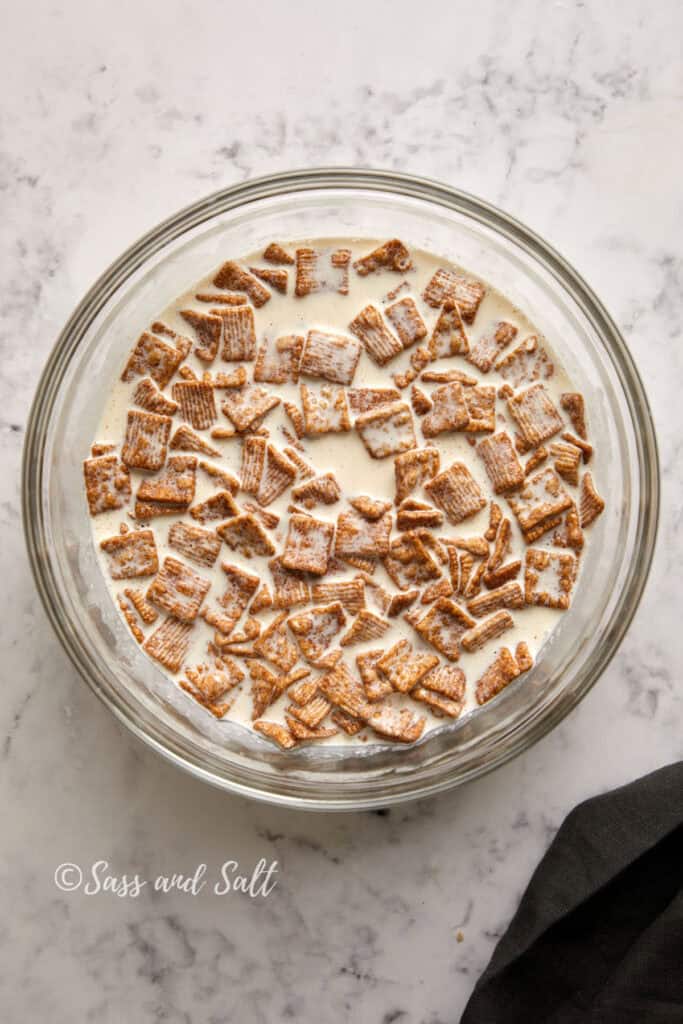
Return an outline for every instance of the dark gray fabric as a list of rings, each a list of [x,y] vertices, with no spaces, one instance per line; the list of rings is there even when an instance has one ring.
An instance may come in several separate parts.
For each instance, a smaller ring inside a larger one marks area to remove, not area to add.
[[[617,790],[585,802],[570,813],[533,876],[515,916],[478,983],[460,1022],[465,1024],[683,1024],[683,762],[662,769]]]

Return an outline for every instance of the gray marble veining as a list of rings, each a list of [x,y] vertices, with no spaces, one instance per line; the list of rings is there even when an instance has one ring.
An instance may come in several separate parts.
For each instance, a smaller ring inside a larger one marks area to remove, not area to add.
[[[391,3],[298,4],[136,3],[75,2],[17,6],[3,41],[0,156],[1,234],[5,257],[0,292],[0,423],[3,610],[0,625],[4,665],[0,728],[1,840],[0,993],[3,1021],[216,1023],[285,1021],[439,1024],[456,1020],[540,857],[573,804],[681,756],[682,727],[680,598],[682,497],[681,460],[683,170],[681,37],[683,14],[675,0],[592,2]],[[559,728],[506,768],[457,792],[383,813],[314,816],[255,805],[208,789],[165,764],[128,737],[77,678],[53,636],[34,592],[20,535],[18,475],[24,428],[38,374],[60,325],[94,278],[136,237],[181,206],[218,187],[274,170],[335,163],[397,168],[442,179],[499,204],[549,239],[589,280],[620,324],[644,376],[659,433],[664,490],[660,540],[648,590],[621,650],[593,692]],[[114,874],[192,873],[201,862],[213,876],[227,859],[250,870],[261,857],[278,862],[278,884],[267,899],[145,891],[137,899],[59,892],[52,878],[58,863],[108,861]]]

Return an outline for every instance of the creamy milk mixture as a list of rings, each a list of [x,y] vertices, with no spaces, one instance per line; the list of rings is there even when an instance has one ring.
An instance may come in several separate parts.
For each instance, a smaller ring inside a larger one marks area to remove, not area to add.
[[[267,337],[307,333],[311,329],[349,336],[349,324],[368,302],[383,310],[393,301],[386,296],[404,282],[394,300],[413,297],[428,329],[427,342],[440,312],[423,301],[423,289],[438,268],[450,265],[430,253],[411,250],[413,266],[406,274],[384,270],[361,277],[350,267],[348,295],[326,290],[299,298],[294,296],[295,268],[290,266],[287,295],[273,291],[267,304],[254,310],[257,344]],[[302,456],[320,473],[333,472],[343,493],[340,501],[330,506],[318,504],[309,511],[315,517],[335,524],[338,513],[349,508],[346,498],[364,494],[393,502],[395,494],[394,458],[372,459],[354,429],[346,433],[302,438]],[[488,525],[490,499],[497,501],[512,521],[512,547],[505,560],[523,559],[526,546],[504,496],[495,496],[481,460],[463,432],[446,432],[427,441],[421,436],[419,416],[413,415],[419,448],[429,443],[440,450],[442,471],[456,460],[465,462],[488,500],[485,509],[456,526],[447,522],[433,534],[449,538],[482,536]],[[518,641],[525,641],[535,656],[564,613],[536,605],[511,611],[515,626],[474,654],[461,651],[458,663],[468,681],[463,714],[475,707],[474,685],[502,645],[513,651]],[[540,334],[522,312],[486,282],[486,293],[472,325],[464,325],[472,343],[498,319],[513,323],[519,331],[504,355],[530,335]],[[116,381],[106,402],[94,442],[115,442],[119,453],[138,379],[127,383]],[[269,582],[268,558],[246,558],[224,545],[213,569],[193,564],[193,570],[212,581],[207,603],[226,589],[221,563],[228,561]],[[392,374],[408,369],[412,347],[381,368],[363,350],[351,387],[395,387]],[[344,659],[353,671],[356,656],[364,650],[390,647],[404,636],[418,652],[436,653],[400,615],[383,638],[345,648]],[[192,309],[207,313],[210,306],[196,300],[196,293],[215,290],[210,276],[194,285],[157,318],[180,334],[194,340],[194,333],[178,311]],[[197,456],[240,476],[241,438],[215,440],[208,430],[197,432],[221,452],[221,457]],[[249,724],[253,713],[247,662],[241,662],[246,678],[228,698],[235,700],[224,721]],[[178,518],[198,526],[185,512],[182,516],[162,516],[141,524],[154,530],[160,566],[166,556],[187,560],[166,545],[170,527]],[[308,245],[317,249],[351,248],[353,261],[382,243],[344,238],[306,241],[284,246],[293,254],[297,246]],[[93,541],[98,549],[101,540],[119,533],[120,523],[136,526],[124,509],[92,517]],[[493,370],[483,375],[462,356],[442,358],[427,368],[437,370],[458,369],[497,388],[506,382]],[[547,340],[538,336],[554,364],[554,374],[543,383],[559,410],[561,393],[573,390]],[[279,524],[270,534],[279,554],[287,537],[288,506],[293,500],[289,489],[267,508],[281,517]],[[207,662],[207,645],[214,631],[198,617],[186,665]],[[268,440],[282,450],[289,444],[280,428],[293,429],[281,405],[266,415],[264,422],[270,433]],[[391,705],[408,706],[427,717],[425,732],[448,721],[431,713],[428,707],[396,692],[387,699]],[[210,367],[190,353],[184,361],[200,378],[207,369],[212,373],[233,371],[238,364],[222,362],[219,356]],[[301,407],[299,384],[262,384],[265,389]],[[220,485],[198,470],[194,505],[215,494]],[[496,398],[496,432],[504,430],[514,437],[515,425],[507,412],[505,399]],[[262,717],[281,723],[289,701],[285,693]],[[113,597],[132,585],[147,587],[151,579],[108,581]],[[393,593],[397,590],[380,562],[373,578]],[[219,411],[225,392],[216,391],[217,426],[230,427],[229,419]],[[325,743],[368,741],[368,729],[351,740],[341,732]],[[259,251],[240,260],[242,267],[266,266]],[[151,474],[132,470],[131,512],[139,482]],[[350,566],[347,573],[321,578],[324,582],[355,578],[359,570]],[[257,615],[265,626],[278,612],[268,610]],[[366,607],[381,614],[372,601],[371,588],[366,588]],[[411,497],[433,504],[420,486]],[[415,381],[428,395],[440,385]],[[552,531],[533,546],[548,548]],[[171,686],[184,677],[184,671],[168,678]],[[100,553],[103,574],[109,578],[106,558]],[[410,387],[401,391],[401,400],[410,402]],[[237,493],[238,505],[254,496]],[[563,485],[578,500],[578,492],[563,481]],[[163,612],[155,625],[146,629],[147,636],[163,620]],[[327,382],[301,378],[313,386]],[[170,398],[173,381],[163,390]],[[183,421],[176,414],[173,430]],[[234,630],[241,630],[247,611]],[[253,364],[246,363],[250,382]],[[524,565],[517,579],[523,585]],[[475,434],[477,443],[488,434]],[[347,613],[347,629],[354,618]],[[567,430],[574,429],[564,415]]]

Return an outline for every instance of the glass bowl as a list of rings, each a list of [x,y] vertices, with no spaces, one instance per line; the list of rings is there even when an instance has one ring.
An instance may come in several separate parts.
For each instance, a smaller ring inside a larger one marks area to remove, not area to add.
[[[57,341],[41,378],[28,423],[23,469],[23,511],[28,550],[38,589],[50,620],[73,663],[90,687],[134,734],[171,761],[215,786],[265,801],[321,810],[370,808],[437,793],[497,767],[538,740],[577,704],[599,677],[613,655],[637,607],[652,559],[658,516],[659,484],[656,439],[644,389],[625,342],[599,300],[571,266],[533,232],[491,205],[447,186],[405,175],[357,169],[324,169],[286,173],[248,182],[213,194],[171,217],[132,246],[99,279],[79,304]],[[593,439],[601,455],[599,484],[608,506],[593,528],[572,605],[542,650],[533,670],[484,707],[430,734],[417,745],[399,749],[378,743],[347,747],[298,748],[284,754],[236,724],[214,722],[140,652],[115,608],[96,560],[82,487],[82,467],[103,406],[101,382],[115,378],[134,337],[174,297],[227,258],[239,256],[273,240],[337,235],[401,239],[461,264],[507,293],[549,339],[569,374],[585,391]]]

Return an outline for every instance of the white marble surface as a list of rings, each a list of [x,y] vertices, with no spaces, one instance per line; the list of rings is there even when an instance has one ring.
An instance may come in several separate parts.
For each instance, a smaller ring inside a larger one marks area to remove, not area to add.
[[[16,4],[2,43],[0,189],[2,208],[0,439],[2,458],[3,699],[1,705],[0,1003],[3,1021],[100,1022],[393,1022],[421,1024],[456,1021],[531,873],[566,812],[579,800],[673,760],[681,753],[681,448],[680,391],[683,381],[680,330],[683,226],[680,38],[683,14],[676,0],[568,2],[483,0],[476,4],[377,2],[258,4],[73,0],[69,3]],[[546,739],[506,768],[455,793],[379,815],[315,816],[253,805],[202,786],[133,743],[77,677],[50,631],[29,575],[21,537],[18,477],[23,432],[35,382],[57,331],[87,286],[132,239],[178,208],[221,186],[278,169],[336,163],[367,164],[435,176],[498,203],[551,240],[591,282],[621,325],[646,380],[660,436],[665,505],[656,562],[644,601],[616,660],[584,703]],[[137,900],[60,893],[52,881],[57,864],[107,859],[119,873],[191,872],[202,861],[213,871],[230,857],[249,869],[261,857],[279,860],[279,883],[268,899],[142,893]]]

